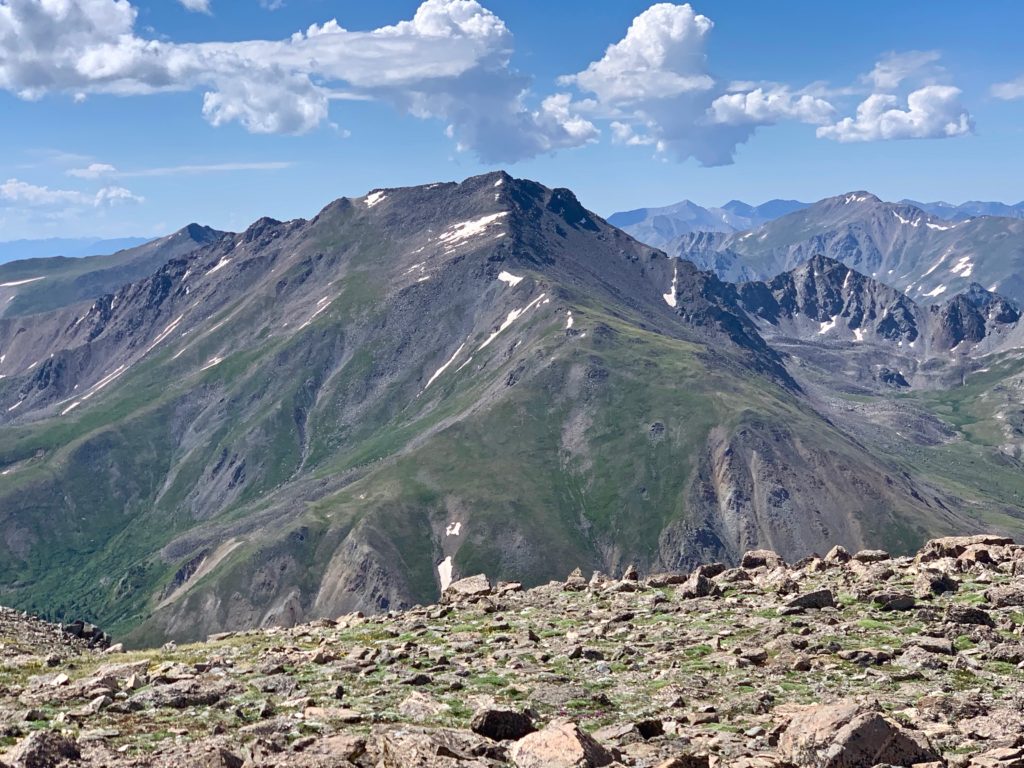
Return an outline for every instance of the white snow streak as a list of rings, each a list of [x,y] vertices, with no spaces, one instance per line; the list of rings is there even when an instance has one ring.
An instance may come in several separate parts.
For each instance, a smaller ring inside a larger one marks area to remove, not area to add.
[[[424,388],[427,389],[438,377],[442,375],[445,371],[456,359],[465,347],[465,343],[463,343],[455,352],[450,359],[439,368],[435,372],[430,378]]]
[[[834,316],[829,321],[821,322],[820,326],[819,335],[825,334],[830,331],[835,327],[838,316]]]
[[[487,227],[508,215],[507,211],[483,216],[477,219],[461,222],[450,227],[438,237],[439,242],[452,246],[473,237],[484,233]]]
[[[144,354],[147,354],[168,337],[177,327],[181,322],[183,318],[183,315],[179,315],[176,319],[169,324],[156,338],[145,351]]]
[[[222,257],[220,261],[212,268],[205,274],[209,275],[218,271],[227,266],[231,263],[231,259],[226,257]]]
[[[385,192],[376,191],[367,195],[364,201],[368,209],[371,208],[386,198]]]
[[[497,279],[502,282],[514,287],[524,279],[522,276],[516,276],[506,271],[499,272],[499,274]]]
[[[442,592],[444,592],[452,582],[452,577],[453,565],[451,556],[447,556],[438,566],[438,570]]]
[[[205,371],[223,362],[223,357],[215,356],[203,366],[200,370],[200,372]]]
[[[571,310],[567,311],[566,328],[567,330],[572,328],[574,324],[574,319]]]
[[[946,285],[941,285],[931,291],[924,294],[925,297],[934,297],[938,296],[946,291]]]
[[[862,342],[864,339],[864,331],[860,328],[856,328],[858,329],[854,329],[855,341],[858,342]]]
[[[927,222],[926,225],[930,229],[942,231],[952,229],[954,225],[944,225],[936,224],[931,222]]]
[[[0,284],[0,288],[8,288],[15,287],[28,284],[39,281],[45,279],[45,275],[40,277],[37,277],[23,280],[4,283]]]
[[[497,331],[493,332],[489,338],[478,348],[478,351],[482,351],[501,333],[509,327],[520,317],[540,302],[547,295],[543,293],[522,309],[515,309],[510,312]]]
[[[962,277],[969,277],[973,270],[974,265],[970,256],[964,256],[949,270],[954,274],[958,274]]]
[[[678,281],[678,263],[674,264],[673,278],[669,294],[663,294],[663,298],[669,306],[675,308],[677,305],[676,293]]]

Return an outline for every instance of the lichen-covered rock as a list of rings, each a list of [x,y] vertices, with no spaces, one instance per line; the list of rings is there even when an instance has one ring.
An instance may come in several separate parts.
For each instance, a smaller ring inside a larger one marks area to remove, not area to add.
[[[887,719],[874,709],[856,702],[840,702],[835,704],[811,706],[794,715],[780,740],[779,751],[782,756],[801,768],[869,768],[880,765],[910,766],[935,760],[939,758],[924,738],[907,730]]]
[[[610,765],[614,760],[611,753],[574,723],[565,721],[556,721],[541,730],[526,736],[514,744],[510,752],[511,760],[517,768],[599,768]]]

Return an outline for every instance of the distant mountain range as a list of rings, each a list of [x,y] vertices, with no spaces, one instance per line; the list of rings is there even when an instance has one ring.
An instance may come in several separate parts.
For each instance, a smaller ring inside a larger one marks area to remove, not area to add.
[[[58,256],[71,257],[78,257],[110,254],[123,249],[136,247],[148,241],[144,238],[129,237],[112,239],[86,238],[67,238],[25,239],[0,242],[0,263],[21,259],[54,257]]]
[[[771,200],[759,206],[752,206],[734,199],[720,208],[705,208],[687,200],[672,205],[659,208],[643,208],[611,215],[608,219],[609,223],[629,233],[639,240],[655,247],[664,247],[682,234],[699,231],[720,232],[738,232],[753,229],[780,216],[805,208],[808,204],[792,200]]]
[[[612,214],[608,219],[610,223],[653,247],[665,248],[681,236],[695,232],[740,233],[755,230],[776,219],[809,208],[811,204],[793,200],[773,199],[756,207],[735,199],[720,207],[705,208],[688,200],[664,207],[639,209]],[[958,205],[942,202],[922,203],[911,200],[902,200],[899,204],[918,208],[934,218],[950,221],[961,221],[976,217],[987,216],[1024,219],[1024,202],[1013,205],[996,202],[971,201]]]
[[[667,251],[731,281],[764,280],[791,269],[817,255],[828,256],[904,292],[919,302],[935,302],[966,290],[974,282],[1017,301],[1024,301],[1024,220],[989,216],[953,221],[938,217],[908,203],[888,203],[867,192],[857,191],[824,200],[764,224],[760,228],[742,233],[693,232],[681,235],[665,247]]]
[[[941,202],[923,203],[905,199],[901,202],[921,209],[933,216],[953,221],[957,221],[979,216],[993,216],[1019,219],[1024,217],[1024,201],[1013,205],[997,202],[970,201],[957,205]]]
[[[460,182],[376,191],[331,203],[310,220],[259,220],[239,234],[193,226],[110,260],[26,261],[0,269],[0,400],[0,603],[91,619],[135,645],[201,638],[212,632],[434,602],[450,580],[478,572],[531,585],[564,578],[576,567],[613,573],[683,569],[710,559],[737,563],[745,550],[767,546],[791,560],[842,545],[913,552],[930,536],[980,530],[1024,531],[1024,433],[1022,324],[1017,304],[968,280],[920,302],[826,255],[788,250],[826,227],[863,243],[965,230],[906,205],[891,207],[863,193],[796,211],[763,225],[765,250],[743,250],[754,236],[711,234],[731,243],[721,256],[751,273],[786,263],[774,275],[731,281],[641,243],[584,208],[572,193],[495,172]],[[896,264],[887,240],[878,271]]]

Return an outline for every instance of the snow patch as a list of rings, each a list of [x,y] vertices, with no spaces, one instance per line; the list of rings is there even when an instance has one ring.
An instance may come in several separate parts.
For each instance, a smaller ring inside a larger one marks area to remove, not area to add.
[[[215,356],[208,361],[207,364],[200,368],[200,373],[207,370],[218,365],[223,362],[223,358],[219,356]]]
[[[376,191],[367,195],[364,201],[367,208],[372,208],[386,198],[385,192]]]
[[[926,222],[926,226],[931,229],[941,231],[952,229],[954,225],[943,225],[937,224],[930,222]]]
[[[17,287],[23,285],[29,284],[35,282],[45,279],[45,275],[40,277],[37,277],[23,280],[4,283],[0,284],[0,288],[6,288]]]
[[[462,522],[456,522],[447,526],[446,531],[446,536],[459,536],[461,531]]]
[[[442,592],[444,592],[452,582],[452,576],[453,568],[452,557],[448,556],[437,566],[440,582]]]
[[[678,261],[674,265],[673,277],[670,292],[666,294],[663,294],[663,298],[668,305],[674,309],[677,305],[677,301],[676,294],[678,282]]]
[[[949,270],[954,274],[958,274],[964,278],[969,277],[972,273],[974,265],[970,256],[964,256]]]
[[[163,341],[176,329],[183,319],[183,314],[180,315],[165,328],[156,338],[145,351],[144,354],[147,354]]]
[[[945,285],[940,285],[931,291],[924,294],[925,297],[934,297],[938,296],[946,291],[947,289]]]
[[[567,330],[572,328],[574,324],[574,319],[571,310],[567,311],[566,328]]]
[[[466,359],[463,363],[458,366],[455,371],[456,373],[460,371],[465,367],[472,361],[473,357],[471,356]]]
[[[838,318],[838,315],[833,317],[827,321],[821,322],[819,332],[818,330],[819,335],[825,334],[832,330],[835,326]]]
[[[542,293],[535,299],[522,309],[515,309],[509,312],[506,318],[499,327],[497,331],[493,332],[489,338],[479,347],[477,351],[481,351],[487,347],[497,336],[509,327],[520,317],[543,300],[546,294]]]
[[[924,273],[923,277],[926,277],[936,270],[940,266],[944,263],[949,254],[948,250],[947,252],[942,255],[938,261],[934,264]]]
[[[218,271],[227,266],[231,263],[232,259],[226,257],[222,257],[220,261],[212,268],[205,274],[209,275]]]
[[[430,378],[424,388],[425,391],[438,377],[442,375],[445,371],[455,360],[465,347],[465,343],[463,343],[455,352],[450,359],[439,368],[435,372]]]
[[[498,187],[502,186],[503,182],[503,178],[499,178],[493,185],[494,187]]]
[[[12,406],[8,408],[8,412],[11,412],[15,410],[20,406],[23,404],[24,400],[23,398],[22,400],[20,400]]]
[[[917,221],[913,221],[904,218],[899,214],[893,211],[893,215],[904,225],[909,225],[914,227],[918,227],[920,223]]]
[[[521,276],[516,276],[506,271],[499,272],[499,274],[497,279],[513,287],[520,283],[524,278]]]
[[[864,334],[863,329],[859,328],[854,329],[855,342],[863,342],[864,338]]]
[[[438,237],[439,241],[450,246],[453,246],[466,240],[484,233],[488,227],[508,215],[508,211],[486,215],[469,221],[461,222],[450,227]]]

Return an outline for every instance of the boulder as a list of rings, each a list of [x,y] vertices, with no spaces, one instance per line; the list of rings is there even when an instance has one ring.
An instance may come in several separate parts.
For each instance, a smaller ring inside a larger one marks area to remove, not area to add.
[[[826,705],[814,705],[807,707],[793,717],[779,743],[779,755],[801,768],[871,768],[880,764],[906,766],[938,760],[937,756],[924,738],[886,719],[874,708],[850,701]]]
[[[851,556],[848,550],[840,545],[836,545],[827,553],[824,559],[824,562],[830,565],[839,565],[847,563],[851,560]]]
[[[752,550],[745,553],[742,557],[740,565],[745,569],[752,569],[764,567],[770,568],[774,568],[785,565],[783,558],[773,551],[769,550]]]
[[[947,608],[945,617],[947,622],[958,624],[985,626],[993,627],[995,624],[991,616],[985,611],[981,609],[969,606],[961,605],[951,605]]]
[[[989,534],[981,534],[970,536],[953,536],[934,539],[927,542],[918,553],[916,557],[917,562],[927,562],[947,557],[956,559],[970,547],[979,545],[994,546],[1005,546],[1013,544],[1013,540],[1008,537]]]
[[[937,595],[956,592],[959,586],[957,580],[948,573],[923,568],[918,574],[914,582],[913,591],[915,596],[921,599],[925,599]]]
[[[442,603],[454,602],[486,596],[493,590],[487,576],[479,574],[453,582],[445,590],[441,599]]]
[[[81,753],[75,740],[56,731],[36,731],[19,743],[6,757],[17,768],[54,768],[68,761],[76,761],[81,759]]]
[[[990,588],[984,594],[987,601],[997,608],[1024,606],[1024,585],[1017,583],[1013,583]]]
[[[970,761],[969,768],[1024,768],[1024,749],[1017,747],[1000,747],[975,756]]]
[[[711,596],[719,593],[720,591],[717,585],[712,581],[701,573],[695,571],[683,584],[678,587],[677,594],[682,598],[695,598]]]
[[[828,589],[821,589],[799,595],[789,599],[786,603],[787,608],[800,610],[811,609],[818,609],[835,606],[834,594]]]
[[[567,721],[554,721],[542,730],[528,735],[515,743],[510,751],[510,756],[514,765],[518,768],[598,768],[611,764],[614,760],[613,755],[574,723]]]
[[[519,740],[536,730],[528,713],[509,710],[491,709],[484,709],[477,712],[472,719],[470,727],[476,733],[495,741]]]
[[[867,549],[859,551],[853,555],[853,560],[863,563],[873,563],[891,560],[890,554],[883,550],[876,550]]]

